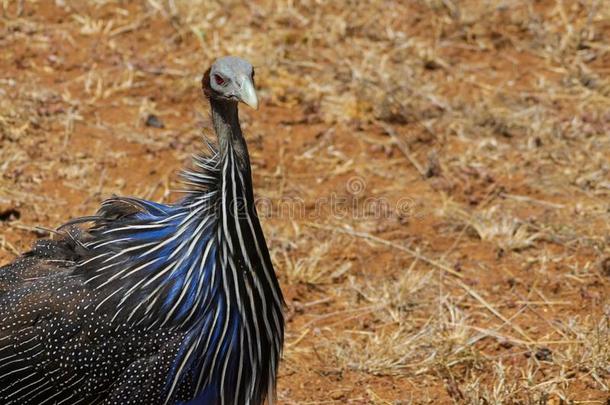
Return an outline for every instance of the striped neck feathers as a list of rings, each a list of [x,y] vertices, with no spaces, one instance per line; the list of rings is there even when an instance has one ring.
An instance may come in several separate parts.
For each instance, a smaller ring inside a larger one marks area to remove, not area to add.
[[[213,124],[218,140],[221,157],[223,161],[229,158],[234,158],[239,170],[242,171],[244,176],[249,178],[251,174],[249,155],[246,143],[240,126],[237,102],[229,100],[223,100],[210,98],[211,111]]]
[[[133,198],[114,198],[105,202],[98,213],[100,219],[90,231],[91,239],[85,243],[89,253],[79,265],[79,273],[86,275],[86,283],[98,291],[112,291],[96,307],[114,308],[113,321],[147,327],[166,327],[191,328],[211,308],[216,294],[229,295],[231,301],[240,305],[249,290],[256,285],[267,299],[272,296],[274,317],[278,316],[283,302],[256,213],[247,147],[239,123],[236,102],[210,99],[213,123],[218,139],[218,149],[210,145],[210,153],[206,156],[195,156],[195,169],[184,172],[184,177],[190,190],[185,198],[176,204],[165,205]],[[245,308],[233,305],[241,313]]]

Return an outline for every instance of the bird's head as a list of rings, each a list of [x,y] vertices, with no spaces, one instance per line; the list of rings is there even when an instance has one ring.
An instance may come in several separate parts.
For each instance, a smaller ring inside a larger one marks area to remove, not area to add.
[[[240,101],[255,109],[258,109],[258,99],[255,91],[254,82],[254,70],[251,64],[247,61],[238,57],[228,56],[217,59],[206,72],[203,77],[202,84],[203,90],[207,97],[214,99]]]

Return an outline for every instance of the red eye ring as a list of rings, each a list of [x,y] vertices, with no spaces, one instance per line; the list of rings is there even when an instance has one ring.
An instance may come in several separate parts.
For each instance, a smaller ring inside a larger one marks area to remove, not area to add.
[[[216,74],[214,75],[214,79],[217,85],[222,85],[226,82],[225,81],[220,75]]]

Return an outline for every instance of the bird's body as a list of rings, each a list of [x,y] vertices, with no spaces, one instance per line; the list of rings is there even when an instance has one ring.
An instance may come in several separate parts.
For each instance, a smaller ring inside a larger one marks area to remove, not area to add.
[[[65,226],[59,239],[39,241],[33,250],[0,270],[0,403],[21,405],[98,404],[262,404],[265,399],[272,399],[283,340],[282,296],[255,210],[247,148],[238,122],[237,99],[256,105],[252,82],[249,64],[236,58],[222,58],[204,76],[204,91],[210,100],[218,147],[210,146],[210,153],[195,158],[195,169],[184,173],[191,190],[184,199],[171,206],[133,198],[112,198],[104,203],[96,216],[76,220]]]

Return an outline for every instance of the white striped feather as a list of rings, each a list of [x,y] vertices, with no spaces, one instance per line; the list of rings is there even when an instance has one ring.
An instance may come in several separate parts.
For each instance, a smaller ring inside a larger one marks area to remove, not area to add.
[[[120,292],[122,296],[111,322],[117,321],[133,297],[138,297],[138,303],[125,313],[128,324],[139,314],[138,324],[159,327],[183,328],[197,323],[209,311],[215,311],[207,336],[200,335],[190,342],[178,364],[166,398],[168,404],[183,379],[187,364],[195,355],[202,356],[207,373],[200,371],[196,376],[195,392],[201,392],[210,381],[216,370],[220,370],[221,393],[227,389],[229,362],[237,362],[236,388],[235,403],[254,395],[256,383],[264,372],[268,372],[270,394],[273,389],[276,373],[277,355],[281,350],[283,328],[280,319],[283,303],[259,228],[251,214],[256,211],[252,201],[247,201],[244,191],[247,183],[238,167],[231,144],[222,156],[217,152],[210,158],[195,157],[195,166],[205,172],[189,171],[183,173],[184,178],[196,188],[189,191],[191,198],[183,211],[150,223],[116,227],[103,231],[104,238],[86,245],[92,252],[104,250],[76,266],[81,267],[100,260],[102,264],[86,282],[91,282],[104,274],[107,278],[95,288],[101,290],[120,280],[135,280],[127,287],[117,288],[96,305],[96,311]],[[137,243],[129,236],[112,239],[113,235],[123,232],[143,232],[160,229],[174,225],[177,230],[160,241]],[[170,304],[169,309],[159,318],[154,312],[162,299],[163,281],[171,278],[182,285],[181,291]],[[173,320],[178,310],[185,303],[190,288],[194,290],[193,305],[176,324]],[[223,311],[212,306],[213,299],[209,296],[217,284],[224,303]],[[156,251],[177,242],[167,258],[152,258]],[[261,363],[264,350],[269,350],[270,362],[266,371]],[[136,253],[141,261],[129,266],[120,258],[131,258]],[[245,355],[249,359],[251,379],[245,382]],[[212,331],[221,327],[216,346],[211,347]],[[210,277],[206,285],[204,274],[208,261],[212,262]],[[166,259],[165,263],[153,273],[146,271],[162,259]],[[271,349],[263,347],[263,337],[273,345]],[[224,346],[228,349],[222,359],[220,350]],[[216,235],[209,233],[210,227],[216,227]],[[265,291],[270,291],[272,295],[270,303]],[[110,252],[105,250],[114,246],[119,248]],[[209,239],[201,246],[205,234]],[[195,254],[200,256],[195,260],[190,258]],[[237,333],[228,333],[236,327]],[[234,319],[235,310],[240,315]],[[210,255],[214,247],[214,258]],[[274,399],[269,394],[268,401]],[[178,225],[172,224],[179,219]]]

